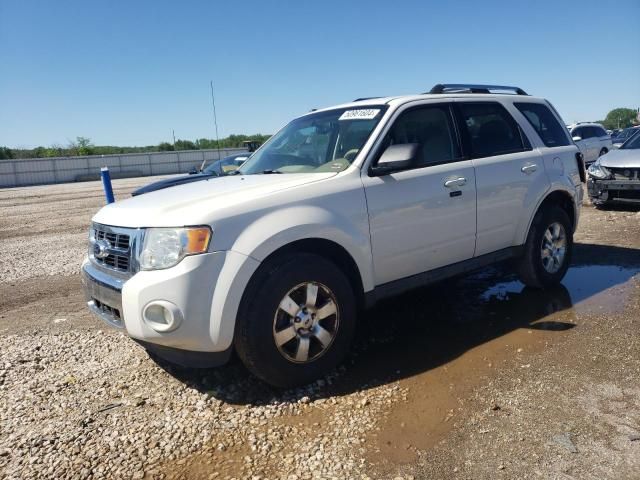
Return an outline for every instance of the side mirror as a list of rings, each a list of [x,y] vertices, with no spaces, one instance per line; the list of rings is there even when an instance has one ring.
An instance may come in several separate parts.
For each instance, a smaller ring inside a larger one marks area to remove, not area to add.
[[[572,141],[576,142],[582,140],[582,137],[578,136],[575,136],[571,138],[574,140]]]
[[[196,167],[194,167],[188,172],[190,176],[191,175],[199,173],[198,172],[198,171]]]
[[[399,170],[405,169],[415,164],[418,159],[421,152],[421,145],[417,143],[390,145],[383,153],[375,166],[371,168],[371,173],[376,176],[389,174]]]

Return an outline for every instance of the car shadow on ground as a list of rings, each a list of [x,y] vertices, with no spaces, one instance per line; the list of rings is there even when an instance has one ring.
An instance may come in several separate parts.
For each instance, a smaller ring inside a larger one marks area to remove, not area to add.
[[[604,211],[627,212],[640,212],[640,203],[613,202],[614,203],[609,203],[605,205],[600,205],[594,207],[598,209]]]
[[[575,305],[596,297],[598,302],[625,302],[615,294],[608,297],[600,295],[611,288],[627,282],[640,272],[640,249],[586,244],[576,244],[571,268],[561,285],[549,290],[539,290],[526,287],[518,281],[509,264],[487,268],[470,275],[412,291],[381,303],[361,315],[359,331],[350,355],[340,368],[320,381],[305,387],[285,391],[272,388],[251,376],[236,358],[227,365],[214,369],[180,369],[159,360],[159,365],[172,375],[191,387],[232,404],[266,404],[274,401],[281,402],[296,401],[305,396],[318,398],[347,394],[396,381],[444,365],[473,348],[519,329],[561,332],[577,327]]]

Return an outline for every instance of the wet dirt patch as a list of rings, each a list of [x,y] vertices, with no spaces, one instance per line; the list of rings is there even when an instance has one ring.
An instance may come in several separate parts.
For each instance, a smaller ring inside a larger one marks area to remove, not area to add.
[[[453,426],[454,422],[469,406],[468,393],[472,388],[494,376],[506,365],[518,364],[518,368],[529,369],[528,356],[560,342],[592,314],[622,312],[634,291],[630,282],[640,271],[640,267],[622,267],[611,265],[580,265],[571,269],[562,285],[552,290],[542,291],[528,288],[500,269],[489,269],[451,285],[442,285],[412,293],[386,303],[376,311],[370,325],[372,345],[357,357],[348,375],[353,383],[375,371],[383,378],[400,380],[400,385],[409,391],[407,403],[391,412],[380,424],[380,429],[370,435],[372,445],[368,452],[368,460],[374,465],[397,465],[415,461],[420,452],[432,448]],[[488,397],[481,408],[499,410],[500,406]]]

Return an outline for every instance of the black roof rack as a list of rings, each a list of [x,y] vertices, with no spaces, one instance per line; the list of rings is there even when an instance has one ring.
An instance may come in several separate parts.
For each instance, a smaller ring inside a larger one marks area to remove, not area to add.
[[[492,91],[512,92],[518,95],[528,95],[525,91],[518,87],[512,86],[490,85],[468,84],[436,84],[430,91],[425,93],[433,94],[454,93],[492,93]]]
[[[380,98],[385,98],[380,96],[379,96],[376,96],[372,97],[366,97],[358,98],[352,101],[355,102],[356,102],[368,100]]]

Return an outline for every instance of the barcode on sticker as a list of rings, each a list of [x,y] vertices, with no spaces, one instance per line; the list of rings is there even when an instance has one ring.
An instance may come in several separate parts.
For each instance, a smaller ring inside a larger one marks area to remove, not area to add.
[[[368,120],[372,119],[376,117],[380,110],[378,109],[357,109],[353,110],[348,110],[343,113],[339,118],[339,120]]]

